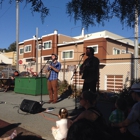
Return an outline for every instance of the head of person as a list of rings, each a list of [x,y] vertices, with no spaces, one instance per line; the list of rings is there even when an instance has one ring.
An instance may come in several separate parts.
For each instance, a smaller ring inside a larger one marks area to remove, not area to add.
[[[115,106],[116,108],[121,110],[124,111],[126,110],[127,106],[126,100],[123,98],[117,98],[115,104]]]
[[[81,106],[85,107],[88,106],[94,106],[96,104],[97,94],[92,92],[93,91],[83,91],[80,96],[80,102]]]
[[[139,83],[135,83],[132,85],[130,91],[131,89],[131,95],[134,101],[139,101],[140,99],[140,81]]]
[[[86,50],[86,55],[89,56],[93,56],[94,54],[94,49],[91,47],[87,47]]]
[[[51,56],[52,61],[54,61],[58,59],[58,56],[57,55],[53,53]]]
[[[89,121],[91,120],[83,119],[81,119],[73,123],[70,127],[68,131],[66,140],[111,140],[112,137],[101,129],[97,123],[93,122]]]
[[[68,112],[66,108],[61,108],[59,111],[59,116],[61,119],[69,117],[68,116]]]
[[[19,74],[20,73],[16,70],[14,73],[15,76],[18,76]]]

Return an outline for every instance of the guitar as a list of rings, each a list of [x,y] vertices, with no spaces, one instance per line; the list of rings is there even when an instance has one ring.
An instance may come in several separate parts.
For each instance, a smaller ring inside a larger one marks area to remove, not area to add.
[[[52,70],[48,70],[46,73],[46,78],[48,79],[50,77],[51,71]]]
[[[49,78],[51,73],[51,69],[49,70],[47,70],[46,75],[47,80]],[[49,67],[50,66],[52,62],[49,62],[51,63],[47,66]]]

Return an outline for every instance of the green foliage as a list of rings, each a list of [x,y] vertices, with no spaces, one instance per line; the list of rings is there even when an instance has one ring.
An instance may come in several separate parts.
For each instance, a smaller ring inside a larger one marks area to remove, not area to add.
[[[96,25],[95,22],[104,24],[104,20],[108,20],[109,16],[108,17],[109,8],[110,10],[109,1],[107,0],[72,0],[72,1],[67,3],[67,12],[69,16],[73,16],[75,20],[76,23],[77,20],[81,20],[83,25],[85,25],[86,29],[89,25]]]
[[[11,52],[12,51],[16,51],[16,42],[13,43],[9,45],[11,46],[8,47],[8,51]]]
[[[60,82],[62,81],[58,81],[58,94],[61,95],[63,93],[67,90],[68,90],[68,87],[70,86],[72,91],[74,92],[72,93],[76,93],[75,96],[78,96],[80,94],[81,90],[80,90],[75,89],[75,86],[73,85],[69,85],[68,83],[65,79],[64,81]]]
[[[66,89],[67,91],[67,89],[69,85],[67,81],[65,80],[61,82],[60,80],[58,83],[58,94],[61,95]]]
[[[21,2],[26,2],[26,3],[25,7],[27,4],[31,4],[31,10],[32,14],[35,12],[37,12],[41,14],[41,18],[43,23],[45,18],[49,13],[49,9],[45,6],[44,7],[43,0],[18,0],[19,2],[23,3]],[[10,5],[12,2],[18,1],[17,0],[9,0]],[[5,1],[7,0],[0,0],[0,4],[1,4]]]
[[[123,25],[125,24],[130,27],[133,27],[135,23],[135,11],[137,10],[139,15],[140,11],[140,0],[71,0],[71,1],[67,3],[67,12],[69,16],[75,19],[75,22],[81,19],[83,26],[84,24],[87,29],[89,25],[93,25],[100,24],[104,25],[104,21],[108,21],[114,17],[118,17]]]
[[[8,48],[9,49],[4,48],[0,48],[0,52],[4,52],[3,51],[7,52],[16,51],[16,42],[15,42],[11,44],[10,45]]]

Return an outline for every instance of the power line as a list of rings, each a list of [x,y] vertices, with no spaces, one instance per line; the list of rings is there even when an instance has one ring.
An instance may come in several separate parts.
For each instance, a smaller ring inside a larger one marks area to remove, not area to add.
[[[4,16],[13,5],[12,3],[11,6],[8,8],[7,9],[0,17],[1,18]]]

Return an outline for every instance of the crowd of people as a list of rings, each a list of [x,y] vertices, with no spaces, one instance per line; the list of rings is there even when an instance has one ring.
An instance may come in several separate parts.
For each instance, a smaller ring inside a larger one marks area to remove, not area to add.
[[[69,121],[68,116],[68,112],[66,108],[61,108],[59,112],[60,121],[56,121],[56,127],[52,127],[52,133],[54,137],[54,139],[59,140],[103,140],[101,139],[110,140],[125,140],[123,139],[132,140],[139,140],[140,138],[140,87],[140,83],[134,83],[131,88],[131,93],[130,93],[132,97],[136,102],[133,106],[130,111],[128,110],[126,101],[125,99],[120,97],[116,100],[115,104],[115,108],[111,113],[108,119],[110,123],[107,123],[106,121],[99,110],[98,110],[96,106],[96,102],[97,94],[92,92],[93,91],[83,91],[80,96],[80,103],[85,109],[84,111],[73,120]]]

